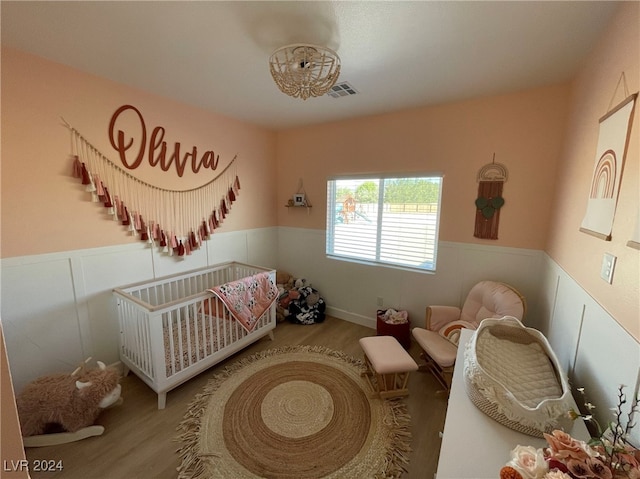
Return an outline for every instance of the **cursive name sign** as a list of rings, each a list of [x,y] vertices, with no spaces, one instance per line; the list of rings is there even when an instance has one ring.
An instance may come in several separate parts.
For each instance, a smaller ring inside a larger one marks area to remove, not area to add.
[[[147,146],[147,129],[142,115],[138,109],[131,105],[123,105],[112,115],[109,126],[109,137],[111,145],[119,154],[122,164],[129,169],[136,169],[144,160],[148,145],[148,152],[147,156],[149,164],[153,167],[159,166],[164,171],[168,171],[174,164],[178,176],[182,177],[188,163],[194,173],[198,173],[201,168],[216,170],[219,162],[219,155],[215,155],[214,151],[210,150],[206,151],[198,158],[197,146],[193,146],[191,150],[186,152],[181,157],[181,146],[180,142],[175,142],[172,153],[167,154],[167,143],[164,139],[165,129],[160,126],[156,126],[151,133]],[[129,109],[135,112],[140,123],[142,136],[139,142],[135,141],[133,137],[125,138],[125,132],[118,130],[116,135],[116,124],[120,115]]]

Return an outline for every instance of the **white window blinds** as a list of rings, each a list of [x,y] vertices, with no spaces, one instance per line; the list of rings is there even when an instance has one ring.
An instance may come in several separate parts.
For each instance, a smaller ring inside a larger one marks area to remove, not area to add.
[[[442,181],[442,175],[425,176],[416,177],[396,177],[390,178],[354,177],[330,179],[327,185],[327,227],[326,250],[327,255],[334,258],[368,262],[429,271],[435,271]]]

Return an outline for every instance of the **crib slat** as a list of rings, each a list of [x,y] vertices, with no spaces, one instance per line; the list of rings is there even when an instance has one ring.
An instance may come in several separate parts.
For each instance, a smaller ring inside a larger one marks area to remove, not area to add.
[[[216,324],[216,333],[218,344],[218,349],[220,349],[224,348],[224,336],[221,336],[221,322],[220,315],[218,309],[218,304],[217,300],[214,305],[211,306],[211,311],[213,311],[215,307],[215,319],[214,317]]]
[[[177,361],[180,366],[180,370],[184,369],[184,357],[182,333],[182,326],[179,321],[176,320],[176,326],[178,337],[178,350],[179,354],[178,357],[178,361]]]
[[[166,317],[163,317],[163,326],[168,327],[169,349],[169,359],[170,375],[174,375],[176,372],[176,366],[174,336],[174,328],[173,321],[171,321],[170,315],[167,314]]]
[[[200,344],[200,336],[201,332],[199,328],[199,320],[197,315],[189,315],[188,314],[189,318],[193,318],[194,327],[193,327],[195,343],[195,354],[196,362],[202,359],[201,355]]]
[[[207,318],[209,322],[210,340],[210,354],[212,354],[217,351],[217,347],[215,343],[214,330],[212,316],[210,313],[207,317]],[[209,302],[209,311],[211,311],[211,300],[210,298],[206,300]]]

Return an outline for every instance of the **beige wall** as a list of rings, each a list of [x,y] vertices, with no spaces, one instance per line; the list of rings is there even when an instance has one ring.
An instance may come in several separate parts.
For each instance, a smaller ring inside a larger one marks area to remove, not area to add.
[[[444,176],[440,240],[535,249],[543,249],[546,239],[551,206],[551,196],[566,123],[568,87],[560,85],[468,101],[289,130],[278,133],[278,224],[286,226],[324,229],[326,210],[326,181],[328,176],[340,174],[391,172],[443,172]],[[478,189],[476,177],[479,168],[491,162],[494,151],[498,162],[508,167],[509,178],[504,187],[505,205],[501,211],[499,237],[497,241],[474,238],[475,202]],[[295,191],[301,178],[313,208],[309,211],[282,207]]]
[[[636,104],[631,137],[625,163],[611,241],[605,241],[580,232],[579,227],[584,217],[594,164],[599,128],[599,118],[607,112],[610,104],[614,106],[625,98],[622,84],[614,96],[619,77],[624,72],[630,94],[640,90],[640,2],[623,2],[606,31],[575,80],[573,85],[570,118],[558,174],[558,186],[553,203],[553,213],[548,233],[547,251],[552,258],[605,308],[631,335],[640,341],[640,268],[639,251],[626,246],[638,219],[640,206],[640,151],[639,147],[640,129],[640,105]],[[604,252],[609,252],[618,257],[612,285],[608,285],[599,275]]]
[[[577,232],[585,209],[598,132],[598,119],[606,111],[621,71],[625,71],[630,92],[639,91],[639,3],[627,2],[623,6],[572,86],[572,101],[566,84],[522,92],[275,133],[139,91],[2,47],[2,207],[1,258],[121,244],[136,241],[102,217],[70,174],[68,132],[59,124],[61,115],[105,153],[111,152],[106,133],[109,117],[121,104],[132,103],[142,111],[149,125],[163,125],[174,141],[218,151],[223,159],[238,154],[242,194],[224,228],[229,230],[278,225],[322,230],[325,226],[325,189],[328,174],[400,171],[442,171],[445,175],[441,240],[521,248],[544,249],[636,338],[640,339],[638,293],[639,271],[638,251],[626,247],[640,209],[638,128],[640,108],[636,108],[633,134],[627,158],[611,243]],[[474,201],[477,192],[476,173],[494,154],[509,170],[498,242],[473,239]],[[199,177],[178,181],[174,175],[140,170],[141,178],[175,188],[199,183]],[[607,250],[619,257],[613,285],[607,285],[598,277],[602,255]],[[300,178],[314,207],[309,211],[283,208],[286,201],[297,189]]]
[[[181,179],[173,168],[166,172],[148,165],[130,171],[138,178],[160,187],[181,190],[195,187],[210,181],[237,154],[242,191],[221,231],[229,231],[272,226],[276,225],[275,200],[276,187],[275,164],[275,136],[273,132],[193,107],[178,103],[112,82],[22,52],[2,47],[2,172],[1,195],[2,214],[1,251],[2,258],[113,245],[136,241],[122,226],[117,226],[90,197],[77,180],[71,176],[71,144],[69,131],[62,126],[61,116],[75,128],[102,153],[117,163],[121,160],[109,143],[108,126],[112,115],[121,105],[132,104],[143,114],[148,136],[157,125],[166,128],[165,138],[172,152],[174,142],[180,142],[184,152],[196,146],[200,153],[211,149],[221,156],[218,171],[202,170],[196,175],[187,170]]]

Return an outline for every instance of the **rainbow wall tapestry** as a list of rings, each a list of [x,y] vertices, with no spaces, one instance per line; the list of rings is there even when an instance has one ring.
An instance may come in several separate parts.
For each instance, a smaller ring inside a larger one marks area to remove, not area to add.
[[[586,212],[579,231],[587,233],[608,241],[611,240],[611,234],[628,141],[631,130],[635,100],[638,94],[635,93],[616,106],[600,119],[599,133],[594,166]]]

